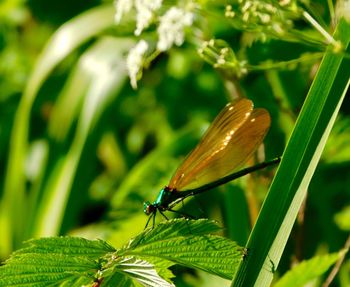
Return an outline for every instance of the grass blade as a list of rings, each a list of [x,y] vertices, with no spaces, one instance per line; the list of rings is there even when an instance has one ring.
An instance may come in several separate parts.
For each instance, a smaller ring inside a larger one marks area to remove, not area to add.
[[[311,87],[284,154],[277,173],[248,242],[248,256],[241,264],[231,286],[270,286],[272,279],[271,264],[277,267],[301,204],[306,195],[307,189],[341,105],[349,85],[350,74],[349,61],[342,53],[335,54],[330,47],[324,57],[318,72]],[[344,21],[340,21],[335,34],[335,38],[340,40],[349,54],[348,44],[350,40],[350,25]]]
[[[20,102],[15,116],[10,143],[10,148],[7,166],[3,197],[0,208],[0,223],[3,235],[0,240],[0,256],[5,257],[22,243],[25,226],[27,224],[26,211],[25,185],[26,181],[24,171],[24,167],[27,154],[28,138],[31,111],[33,103],[42,85],[54,68],[68,55],[80,45],[107,28],[114,25],[114,16],[115,10],[113,6],[108,4],[88,11],[66,23],[55,33],[47,45],[38,61],[34,70],[29,80]],[[24,211],[19,215],[18,210]]]
[[[112,98],[117,95],[117,92],[121,87],[126,77],[126,73],[122,53],[129,48],[131,42],[127,40],[120,40],[112,38],[103,38],[88,50],[83,56],[78,71],[89,72],[90,84],[87,89],[74,138],[68,153],[58,160],[53,172],[48,180],[43,192],[44,196],[39,207],[35,223],[33,224],[34,236],[54,236],[59,232],[63,218],[66,206],[79,162],[82,151],[91,130],[100,117],[101,113],[106,107]],[[74,89],[67,88],[66,91],[74,91]],[[72,97],[77,95],[69,94]]]

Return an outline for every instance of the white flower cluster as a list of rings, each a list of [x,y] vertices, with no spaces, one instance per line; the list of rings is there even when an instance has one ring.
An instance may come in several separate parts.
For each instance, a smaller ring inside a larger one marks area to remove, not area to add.
[[[193,24],[193,13],[186,10],[192,10],[193,6],[188,5],[183,9],[176,7],[170,7],[163,15],[158,16],[161,12],[162,0],[115,0],[114,4],[116,9],[115,19],[116,23],[120,23],[124,15],[131,12],[133,8],[136,12],[136,28],[134,32],[136,36],[140,36],[144,29],[148,28],[151,23],[159,22],[157,31],[158,35],[157,50],[161,52],[168,50],[174,45],[179,46],[183,44],[185,36],[184,29]],[[127,67],[132,86],[136,89],[137,80],[141,73],[145,62],[146,61],[145,56],[148,49],[148,44],[142,39],[129,53],[127,60]]]
[[[182,45],[184,41],[184,28],[190,26],[193,22],[193,14],[191,13],[175,7],[171,7],[160,19],[160,24],[157,31],[158,31],[159,39],[157,46],[158,50],[165,51],[169,49],[174,43],[178,46]]]
[[[130,12],[133,7],[135,8],[137,13],[136,18],[136,26],[135,35],[140,35],[144,29],[148,27],[152,21],[155,12],[160,8],[162,4],[162,0],[115,0],[115,6],[116,10],[115,19],[116,23],[120,23],[121,20],[124,14]]]
[[[270,4],[259,1],[246,1],[242,7],[241,10],[243,14],[242,18],[244,22],[248,22],[251,17],[260,19],[260,21],[264,24],[268,24],[271,20],[271,15],[276,14],[277,12],[277,8]]]
[[[231,5],[227,5],[225,9],[225,17],[234,20],[236,25],[240,28],[255,30],[279,35],[283,35],[285,31],[289,29],[293,24],[287,15],[287,13],[292,13],[297,14],[296,7],[294,1],[288,0],[282,0],[269,3],[268,1],[256,0],[238,0],[235,6]]]
[[[133,6],[133,1],[127,0],[115,0],[114,4],[116,9],[115,20],[116,23],[120,23],[121,20],[123,15],[131,11],[131,10]]]
[[[144,61],[144,57],[148,49],[148,44],[146,41],[142,40],[140,41],[139,41],[137,45],[129,51],[126,62],[127,67],[129,76],[130,78],[131,86],[136,89],[137,87],[137,83],[138,77],[142,69]]]

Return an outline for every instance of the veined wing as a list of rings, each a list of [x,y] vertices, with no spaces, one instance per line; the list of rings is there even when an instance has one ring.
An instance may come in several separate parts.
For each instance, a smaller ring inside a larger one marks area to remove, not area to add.
[[[198,144],[190,153],[176,171],[169,184],[169,187],[177,187],[177,185],[188,171],[191,170],[209,154],[216,151],[218,141],[217,143],[218,138],[232,130],[237,130],[249,116],[253,109],[253,104],[250,100],[242,98],[227,104],[214,120],[207,130]]]
[[[172,178],[169,184],[169,188],[174,188],[180,192],[185,190],[194,189],[214,181],[234,172],[238,168],[248,159],[260,144],[265,136],[270,125],[270,118],[268,112],[262,109],[257,109],[253,111],[253,105],[251,101],[246,99],[241,99],[227,105],[217,117],[207,131],[201,141],[197,146],[189,155],[178,169]]]

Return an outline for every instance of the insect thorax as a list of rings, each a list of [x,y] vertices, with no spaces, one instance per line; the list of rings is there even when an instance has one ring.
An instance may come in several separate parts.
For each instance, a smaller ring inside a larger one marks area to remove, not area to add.
[[[165,210],[167,209],[169,204],[175,200],[176,198],[174,190],[166,186],[160,191],[160,192],[157,198],[153,203],[153,205],[157,207],[158,209]]]

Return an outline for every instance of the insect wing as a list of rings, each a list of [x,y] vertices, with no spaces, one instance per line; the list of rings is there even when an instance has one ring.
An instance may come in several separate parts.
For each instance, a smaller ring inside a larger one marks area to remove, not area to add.
[[[263,109],[256,109],[239,129],[233,134],[226,137],[227,143],[222,144],[217,153],[213,156],[208,156],[202,164],[199,164],[193,172],[191,181],[186,186],[182,186],[180,190],[185,190],[194,189],[219,179],[235,172],[238,171],[256,150],[263,140],[267,132],[270,125],[270,117],[267,111]]]
[[[169,188],[174,188],[179,191],[185,190],[194,189],[214,181],[231,173],[245,162],[261,143],[270,125],[270,118],[268,112],[262,109],[257,109],[253,111],[253,103],[245,98],[229,104],[228,104],[217,117],[207,131],[198,145],[189,155],[178,169],[169,184]]]
[[[249,116],[253,109],[253,103],[247,99],[240,99],[234,102],[228,103],[214,120],[205,133],[199,143],[190,153],[176,171],[169,184],[169,187],[173,187],[177,188],[184,185],[185,182],[189,179],[187,175],[189,171],[193,170],[201,161],[208,157],[208,154],[214,153],[217,148],[218,138],[225,134],[237,129],[244,123],[245,119]]]

